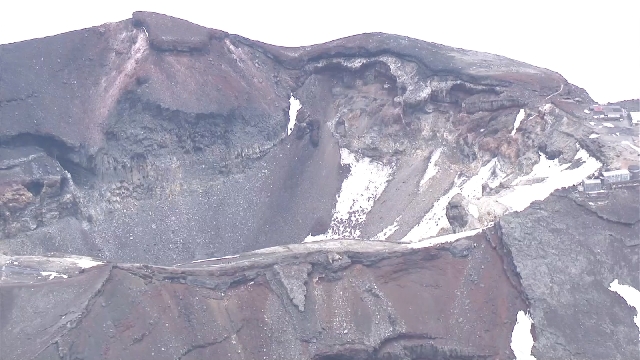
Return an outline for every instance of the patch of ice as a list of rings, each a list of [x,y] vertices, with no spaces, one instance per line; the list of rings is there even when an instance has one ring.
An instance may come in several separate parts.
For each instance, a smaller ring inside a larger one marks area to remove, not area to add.
[[[427,168],[423,177],[421,180],[419,184],[421,191],[423,187],[428,181],[430,179],[437,173],[439,169],[436,163],[439,158],[443,149],[439,148],[433,152],[429,161]]]
[[[617,279],[613,280],[608,289],[618,294],[626,301],[628,305],[636,309],[636,316],[634,316],[634,321],[640,332],[640,291],[628,285],[623,285],[619,283]]]
[[[297,99],[291,94],[289,101],[290,102],[289,117],[290,118],[287,130],[287,135],[291,135],[295,126],[297,113],[301,107],[300,101]]]
[[[396,218],[393,224],[387,227],[380,232],[371,239],[372,240],[384,241],[385,240],[390,236],[399,228],[399,224],[398,223],[401,217],[400,215],[398,218]]]
[[[584,109],[583,112],[587,114],[591,113],[590,112],[588,109]]]
[[[632,144],[628,141],[623,141],[620,143],[627,145],[638,152],[639,154],[640,152],[640,147],[638,147]]]
[[[513,129],[511,133],[512,136],[515,135],[515,134],[517,130],[520,125],[521,121],[524,119],[525,113],[524,109],[520,109],[520,110],[516,117]]]
[[[601,135],[597,134],[594,133],[588,136],[590,137],[588,138],[593,139],[598,137]]]
[[[529,314],[522,311],[519,311],[517,315],[516,323],[512,332],[511,347],[517,360],[535,360],[535,357],[530,354],[534,343],[531,333],[532,320]]]
[[[68,276],[64,274],[60,274],[55,272],[42,271],[44,272],[40,272],[41,275],[47,277],[49,277],[50,280],[55,278],[56,277],[68,278]]]
[[[542,166],[534,169],[526,178],[541,177],[547,178],[544,181],[528,185],[518,185],[504,192],[498,197],[497,201],[507,206],[512,211],[521,211],[528,207],[534,201],[543,200],[549,196],[555,190],[575,185],[579,183],[585,178],[597,171],[602,165],[599,161],[591,157],[584,149],[580,149],[577,153],[574,159],[583,161],[583,164],[576,168],[568,170],[569,164],[560,165],[557,160],[550,161],[541,153],[541,159],[538,165],[543,164]]]
[[[472,236],[479,233],[484,229],[480,228],[462,232],[450,234],[434,237],[404,245],[410,248],[422,248],[429,247],[441,244],[452,242],[461,238]]]
[[[350,173],[343,182],[337,198],[336,206],[333,212],[331,224],[328,233],[315,236],[308,235],[304,242],[332,239],[359,239],[361,231],[360,227],[364,222],[368,213],[387,185],[393,172],[393,168],[365,157],[358,156],[343,148],[340,152],[342,165],[350,165]]]
[[[608,123],[604,122],[606,123],[601,124],[606,127],[613,128],[614,126],[613,124],[609,123]]]

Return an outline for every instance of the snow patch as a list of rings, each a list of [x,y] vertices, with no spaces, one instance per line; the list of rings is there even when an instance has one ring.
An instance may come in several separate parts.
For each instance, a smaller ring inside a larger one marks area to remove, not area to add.
[[[634,321],[640,332],[640,291],[628,285],[623,285],[619,283],[617,279],[613,280],[609,286],[609,290],[617,293],[626,301],[628,305],[636,309],[637,314],[634,318]]]
[[[315,236],[310,235],[303,241],[306,242],[333,239],[358,239],[361,232],[360,228],[364,222],[368,213],[385,188],[392,174],[394,168],[355,154],[343,148],[340,151],[342,165],[350,165],[350,172],[348,176],[343,182],[332,217],[331,224],[328,233]]]
[[[594,133],[588,136],[590,137],[588,138],[593,139],[598,137],[601,135],[597,134]]]
[[[512,136],[515,135],[515,134],[523,119],[524,119],[525,113],[524,109],[520,109],[520,110],[516,117],[513,129],[511,133]]]
[[[606,127],[613,128],[614,126],[613,124],[609,123],[608,123],[604,122],[606,123],[601,124]]]
[[[76,266],[78,266],[84,269],[90,268],[99,265],[104,264],[104,262],[101,262],[93,260],[92,258],[80,256],[71,256],[73,257],[68,257],[64,259],[71,262],[74,262]]]
[[[39,273],[42,274],[40,275],[47,277],[51,280],[55,278],[56,277],[68,278],[68,276],[64,274],[61,274],[54,272],[43,271]]]
[[[390,236],[399,228],[399,224],[398,223],[401,217],[400,215],[398,218],[396,218],[393,224],[389,226],[384,229],[379,233],[372,238],[371,240],[383,241],[387,239]]]
[[[529,314],[522,311],[518,311],[516,322],[512,334],[511,347],[517,360],[535,360],[535,357],[530,354],[534,343],[533,338],[531,334],[532,320]]]
[[[515,184],[522,182],[524,180],[536,178],[546,178],[542,182],[526,185],[517,185],[512,188],[500,194],[497,201],[508,207],[512,211],[521,211],[528,207],[533,201],[542,200],[546,198],[554,191],[558,189],[576,185],[599,169],[602,165],[599,161],[591,157],[584,149],[580,149],[575,156],[574,160],[580,160],[584,163],[576,168],[568,170],[571,164],[566,164],[560,165],[558,159],[554,160],[549,160],[544,154],[540,154],[542,158],[529,175],[516,179]]]
[[[639,154],[640,152],[640,147],[638,147],[632,144],[628,141],[623,141],[620,143],[627,145],[638,152]]]
[[[470,203],[468,207],[468,211],[471,215],[477,219],[478,219],[480,215],[478,207],[474,204]]]
[[[443,148],[439,148],[433,152],[429,161],[427,168],[423,177],[420,182],[419,186],[421,190],[425,184],[434,176],[435,176],[439,169],[436,165],[436,163],[440,156]]]
[[[289,122],[287,130],[287,135],[291,135],[293,131],[295,126],[297,113],[301,107],[301,105],[300,101],[293,96],[293,94],[291,94],[291,96],[289,100],[290,104],[289,115]]]

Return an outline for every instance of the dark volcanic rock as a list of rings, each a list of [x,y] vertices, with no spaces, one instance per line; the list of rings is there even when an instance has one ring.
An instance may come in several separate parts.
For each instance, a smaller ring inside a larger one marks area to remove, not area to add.
[[[446,216],[448,220],[451,225],[454,232],[457,232],[466,227],[469,221],[469,215],[467,210],[465,206],[463,196],[460,194],[456,194],[447,205],[446,210]]]
[[[597,204],[594,200],[576,199],[570,192],[559,192],[519,213],[505,216],[499,222],[503,241],[511,256],[519,274],[529,303],[535,331],[534,355],[539,359],[632,359],[638,356],[638,330],[633,320],[635,312],[619,295],[607,289],[616,278],[621,283],[638,289],[640,285],[638,274],[640,263],[638,236],[640,229],[638,215],[640,208],[639,189],[634,187],[615,191],[610,195],[613,201]],[[601,339],[596,343],[585,339]]]

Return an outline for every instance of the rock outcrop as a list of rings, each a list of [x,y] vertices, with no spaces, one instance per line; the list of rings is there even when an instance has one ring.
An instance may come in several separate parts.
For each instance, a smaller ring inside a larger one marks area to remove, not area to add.
[[[535,204],[521,213],[508,215],[500,219],[498,228],[507,253],[512,257],[515,269],[520,276],[535,328],[534,356],[538,359],[629,359],[637,357],[640,348],[638,330],[632,319],[637,313],[619,295],[609,289],[610,284],[615,280],[638,289],[640,285],[638,273],[640,266],[640,192],[637,186],[625,189],[619,189],[609,194],[610,199],[582,198],[569,191],[558,192],[543,202]],[[596,343],[585,339],[608,339]]]
[[[445,247],[415,249],[396,244],[349,241],[297,245],[263,250],[234,257],[168,267],[118,264],[101,264],[81,270],[73,261],[55,258],[5,257],[0,286],[1,340],[4,359],[108,359],[115,358],[194,359],[211,358],[242,359],[511,359],[510,334],[515,322],[514,314],[527,307],[518,288],[511,286],[499,255],[483,234],[465,240],[473,244],[466,257],[453,257]]]

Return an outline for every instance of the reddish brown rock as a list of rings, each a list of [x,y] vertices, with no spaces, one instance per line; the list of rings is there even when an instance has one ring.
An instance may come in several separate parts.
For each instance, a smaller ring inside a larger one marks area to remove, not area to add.
[[[3,324],[1,336],[4,341],[3,353],[6,359],[39,358],[38,354],[58,353],[61,358],[103,359],[124,358],[189,359],[215,358],[242,359],[419,359],[435,357],[445,359],[511,359],[510,338],[517,311],[526,309],[522,294],[509,282],[499,254],[481,234],[467,240],[472,244],[468,257],[454,257],[444,248],[409,249],[400,245],[353,242],[333,242],[329,251],[312,244],[245,254],[237,258],[208,261],[170,268],[134,265],[100,265],[80,273],[67,267],[68,278],[40,279],[37,284],[0,284]],[[46,307],[49,317],[39,318],[20,309]],[[29,338],[35,346],[27,347],[10,339]],[[4,281],[17,277],[18,273],[7,273]],[[6,263],[22,262],[18,256]],[[26,321],[32,324],[26,328],[20,325]]]

